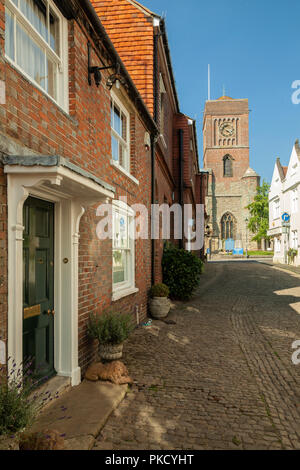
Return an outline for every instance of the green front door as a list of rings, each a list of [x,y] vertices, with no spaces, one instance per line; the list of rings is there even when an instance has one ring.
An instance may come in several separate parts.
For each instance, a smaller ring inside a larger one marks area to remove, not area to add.
[[[31,197],[25,201],[23,214],[24,220],[23,265],[23,355],[24,363],[29,360],[33,360],[34,379],[39,380],[44,380],[54,374],[54,276],[54,204]]]

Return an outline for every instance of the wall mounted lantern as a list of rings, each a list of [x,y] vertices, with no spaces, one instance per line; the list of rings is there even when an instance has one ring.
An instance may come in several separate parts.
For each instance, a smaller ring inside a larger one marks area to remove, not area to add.
[[[112,88],[115,83],[117,89],[119,89],[121,85],[126,86],[126,82],[125,78],[121,75],[120,70],[120,63],[117,63],[115,67],[115,73],[109,76],[106,83],[106,86],[110,89]]]
[[[108,66],[103,67],[93,66],[91,64],[91,50],[92,46],[90,42],[88,42],[88,82],[91,87],[92,83],[92,76],[94,76],[94,80],[97,87],[101,84],[102,76],[101,71],[109,69],[115,69],[115,73],[108,77],[106,84],[110,90],[115,83],[116,83],[117,88],[120,88],[120,83],[125,84],[125,80],[120,73],[120,64],[118,63],[112,64]]]

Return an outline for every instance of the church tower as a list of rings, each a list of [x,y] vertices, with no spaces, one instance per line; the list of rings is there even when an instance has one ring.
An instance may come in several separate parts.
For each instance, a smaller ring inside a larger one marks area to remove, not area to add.
[[[249,114],[248,99],[234,99],[224,96],[216,100],[206,101],[203,126],[204,167],[209,173],[209,184],[206,208],[209,217],[208,228],[209,236],[206,242],[206,248],[210,248],[212,252],[220,251],[234,247],[236,250],[257,249],[257,244],[251,241],[253,234],[248,233],[247,222],[249,215],[246,206],[252,202],[256,193],[257,187],[260,183],[260,178],[255,171],[250,168],[249,161]]]

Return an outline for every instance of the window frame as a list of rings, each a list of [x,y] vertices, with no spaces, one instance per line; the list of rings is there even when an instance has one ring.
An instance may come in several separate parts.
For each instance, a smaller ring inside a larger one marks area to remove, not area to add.
[[[111,123],[111,136],[114,136],[119,143],[126,147],[127,160],[125,166],[121,165],[119,159],[118,161],[113,159],[112,144],[111,147],[111,163],[122,171],[126,173],[131,176],[131,158],[130,151],[131,147],[130,136],[130,113],[126,107],[116,95],[111,90],[111,95],[110,100],[112,105],[116,104],[117,106],[126,118],[127,124],[126,132],[127,142],[116,132],[112,125],[112,120]],[[111,119],[112,117],[112,111],[113,107],[111,107]]]
[[[280,253],[281,251],[281,238],[277,237],[275,237],[274,250],[275,253]]]
[[[232,157],[228,154],[223,157],[223,177],[228,178],[232,178],[233,176],[233,161]],[[230,174],[226,174],[226,169],[227,171],[226,165],[230,164]]]
[[[234,216],[229,212],[227,212],[222,216],[221,221],[221,236],[222,240],[235,239],[236,237],[236,220]],[[226,237],[227,233],[230,236]]]
[[[273,209],[273,217],[275,221],[277,219],[280,218],[280,199],[276,199],[274,202]]]
[[[134,237],[135,231],[135,211],[122,201],[113,201],[112,204],[112,290],[113,300],[129,295],[138,291],[135,286],[135,241]],[[121,248],[114,245],[116,229],[115,224],[115,214],[118,213],[127,219],[126,221],[128,229],[128,248]],[[117,283],[114,282],[113,256],[115,251],[123,251],[127,252],[126,257],[127,258],[126,275],[125,281]]]
[[[49,14],[50,8],[59,20],[59,55],[51,48],[50,43],[46,41],[30,22],[19,8],[19,2],[23,0],[18,0],[18,6],[11,0],[5,0],[5,13],[8,9],[13,18],[14,38],[14,60],[5,53],[5,59],[19,72],[37,88],[66,112],[69,113],[68,62],[68,22],[52,0],[45,0],[48,14]],[[45,56],[45,63],[48,58],[56,64],[56,99],[52,96],[16,62],[16,51],[17,41],[16,30],[17,21],[25,31],[31,40],[36,43],[38,47],[42,50]]]
[[[291,244],[290,248],[298,250],[298,230],[292,230]]]
[[[298,212],[298,189],[296,188],[297,189],[293,189],[291,193],[291,205],[292,213],[294,214]]]

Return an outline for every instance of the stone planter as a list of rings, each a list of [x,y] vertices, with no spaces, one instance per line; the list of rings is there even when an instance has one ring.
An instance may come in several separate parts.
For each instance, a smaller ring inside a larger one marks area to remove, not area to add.
[[[102,359],[108,361],[113,361],[122,358],[123,350],[123,344],[116,345],[110,344],[99,344],[99,354],[101,358]]]
[[[155,297],[151,299],[150,300],[150,312],[153,318],[158,319],[166,318],[169,313],[171,306],[170,300],[166,297]]]

